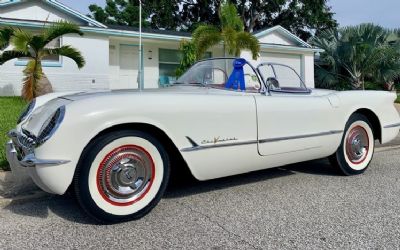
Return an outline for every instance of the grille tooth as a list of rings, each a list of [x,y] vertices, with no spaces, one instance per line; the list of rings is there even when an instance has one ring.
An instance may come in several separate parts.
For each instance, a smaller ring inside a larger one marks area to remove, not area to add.
[[[21,145],[22,146],[27,149],[29,149],[33,147],[34,145],[35,139],[30,137],[29,132],[27,135],[26,131],[23,130],[22,133],[19,134],[17,139]]]

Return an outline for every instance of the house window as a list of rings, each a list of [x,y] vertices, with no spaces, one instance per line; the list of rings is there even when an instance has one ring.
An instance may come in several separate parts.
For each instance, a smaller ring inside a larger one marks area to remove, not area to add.
[[[181,53],[179,50],[167,49],[159,49],[159,73],[160,79],[163,78],[168,78],[168,82],[173,83],[176,79],[176,71],[179,66],[181,59]],[[213,57],[211,52],[207,52],[204,58],[209,58]]]
[[[50,42],[46,47],[47,48],[60,48],[61,46],[61,38],[57,38]],[[43,61],[50,62],[60,62],[61,60],[60,56],[58,55],[52,55],[43,58]]]
[[[50,55],[52,56],[47,56],[43,58],[42,62],[42,66],[45,67],[61,67],[62,65],[61,56],[57,55]],[[61,38],[57,38],[50,42],[46,47],[47,48],[60,48],[62,43]],[[29,60],[29,58],[23,57],[22,58],[18,58],[18,59],[15,64],[17,66],[26,66]]]

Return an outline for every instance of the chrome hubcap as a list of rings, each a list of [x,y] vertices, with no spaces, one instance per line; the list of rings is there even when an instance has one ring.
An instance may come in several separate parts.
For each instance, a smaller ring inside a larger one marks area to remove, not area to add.
[[[367,131],[362,127],[361,126],[357,126],[353,128],[352,128],[348,135],[346,142],[346,153],[349,160],[354,164],[359,164],[363,162],[366,158],[368,154],[369,148],[369,139]]]
[[[149,153],[142,148],[134,145],[127,145],[116,149],[109,153],[100,164],[97,177],[97,185],[101,195],[109,202],[115,205],[130,205],[144,197],[150,188],[154,177],[154,163]]]

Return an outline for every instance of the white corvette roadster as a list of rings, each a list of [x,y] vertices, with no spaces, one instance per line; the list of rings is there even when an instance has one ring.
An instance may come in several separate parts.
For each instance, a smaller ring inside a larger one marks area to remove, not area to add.
[[[171,170],[184,165],[197,180],[206,180],[326,157],[330,158],[333,166],[346,175],[363,174],[373,157],[375,141],[386,143],[398,136],[400,125],[400,118],[394,106],[395,94],[381,91],[338,91],[308,89],[295,71],[288,66],[264,62],[256,68],[243,59],[217,58],[198,62],[171,86],[154,90],[134,91],[125,90],[90,93],[54,93],[35,99],[23,113],[16,128],[9,133],[11,140],[7,145],[8,159],[12,169],[25,168],[37,185],[45,191],[62,195],[72,185],[80,204],[87,213],[96,219],[107,223],[140,218],[150,211],[160,200],[166,188]]]

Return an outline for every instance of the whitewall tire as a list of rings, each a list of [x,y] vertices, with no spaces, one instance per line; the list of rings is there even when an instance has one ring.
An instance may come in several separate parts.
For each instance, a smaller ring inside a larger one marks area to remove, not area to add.
[[[329,158],[333,166],[346,175],[354,175],[363,173],[368,167],[373,157],[375,144],[374,133],[371,125],[367,118],[363,115],[357,113],[352,115],[346,125],[341,144],[336,153]]]
[[[95,139],[85,148],[77,168],[74,180],[75,192],[79,203],[86,212],[92,217],[98,221],[106,223],[111,223],[141,218],[157,205],[161,198],[166,188],[168,181],[170,169],[168,156],[161,143],[148,134],[140,131],[124,130],[102,135]]]

